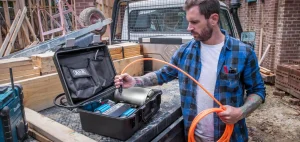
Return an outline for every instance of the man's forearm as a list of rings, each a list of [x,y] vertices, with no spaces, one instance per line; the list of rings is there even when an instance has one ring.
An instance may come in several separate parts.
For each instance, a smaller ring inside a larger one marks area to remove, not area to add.
[[[158,85],[158,80],[156,74],[154,72],[150,72],[152,73],[149,73],[143,76],[138,77],[134,77],[136,83],[135,84],[136,87],[142,87],[151,86]]]
[[[252,94],[248,96],[245,102],[245,104],[241,107],[240,107],[242,111],[243,115],[243,119],[244,118],[248,116],[256,109],[257,109],[262,102],[262,101],[261,97],[255,94]]]

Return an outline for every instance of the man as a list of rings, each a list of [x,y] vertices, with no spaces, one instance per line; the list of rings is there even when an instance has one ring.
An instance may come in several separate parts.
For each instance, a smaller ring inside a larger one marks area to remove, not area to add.
[[[184,7],[186,11],[186,17],[189,24],[188,29],[192,34],[194,39],[180,47],[172,57],[171,63],[179,67],[188,73],[202,84],[218,100],[226,107],[225,111],[208,115],[204,119],[199,122],[195,131],[195,139],[198,141],[217,141],[221,136],[225,129],[225,124],[235,124],[233,133],[231,137],[231,141],[248,141],[248,136],[247,127],[245,121],[245,117],[255,110],[265,99],[265,90],[264,83],[260,74],[257,59],[255,53],[250,46],[243,43],[229,36],[225,31],[221,30],[218,24],[219,20],[220,5],[218,0],[187,0]],[[127,74],[123,74],[115,77],[115,86],[118,88],[121,84],[125,88],[136,86],[146,86],[161,85],[178,77],[181,97],[181,106],[184,120],[185,130],[185,134],[187,135],[191,123],[197,114],[206,109],[219,107],[211,98],[190,79],[186,76],[172,67],[165,66],[159,70],[140,77],[132,77]]]

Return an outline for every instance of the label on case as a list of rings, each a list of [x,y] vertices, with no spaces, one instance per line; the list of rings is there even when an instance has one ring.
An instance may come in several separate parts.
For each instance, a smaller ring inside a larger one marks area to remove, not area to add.
[[[87,69],[85,68],[81,68],[83,69],[70,69],[70,71],[72,75],[73,78],[88,77],[90,77],[91,76]]]

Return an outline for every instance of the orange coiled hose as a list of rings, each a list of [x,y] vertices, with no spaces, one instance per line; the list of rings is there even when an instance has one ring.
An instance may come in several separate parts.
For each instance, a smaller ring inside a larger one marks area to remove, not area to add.
[[[194,119],[191,124],[188,134],[188,142],[195,142],[194,133],[196,127],[198,122],[207,115],[214,112],[221,112],[225,110],[226,108],[210,93],[197,81],[191,76],[189,74],[182,70],[178,67],[169,63],[158,59],[148,58],[142,58],[144,59],[139,59],[134,61],[129,64],[122,70],[121,74],[124,74],[124,72],[128,67],[137,62],[147,60],[151,60],[160,62],[168,65],[176,69],[182,73],[187,76],[192,80],[202,89],[218,104],[220,105],[220,108],[213,108],[205,110],[199,113]],[[226,124],[226,127],[224,132],[220,139],[219,138],[218,142],[229,142],[232,132],[233,132],[234,124]]]

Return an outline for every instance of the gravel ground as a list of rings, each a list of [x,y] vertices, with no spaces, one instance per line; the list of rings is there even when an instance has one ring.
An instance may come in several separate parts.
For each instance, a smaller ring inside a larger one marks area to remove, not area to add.
[[[293,142],[300,141],[300,104],[291,103],[298,100],[289,95],[277,96],[273,95],[273,91],[275,91],[275,87],[273,86],[266,85],[267,91],[267,95],[266,102],[263,104],[247,118],[247,123],[250,137],[250,141],[259,142]]]

